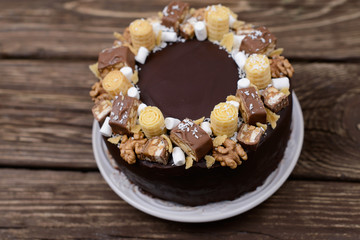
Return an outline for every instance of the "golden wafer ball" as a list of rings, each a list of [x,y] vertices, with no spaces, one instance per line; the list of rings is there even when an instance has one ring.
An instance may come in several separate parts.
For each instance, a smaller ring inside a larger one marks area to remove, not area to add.
[[[207,27],[208,33],[208,37],[210,41],[220,41],[223,37],[223,35],[229,32],[229,10],[226,8],[220,5],[213,5],[215,6],[211,6],[207,9],[206,16]]]
[[[154,48],[155,44],[155,37],[152,26],[147,20],[141,19],[137,19],[139,20],[136,20],[131,23],[129,28],[131,40],[134,48],[138,49],[142,46],[148,48],[146,49],[151,50]]]
[[[252,54],[246,61],[244,68],[246,73],[246,77],[250,80],[250,82],[260,89],[263,89],[267,87],[271,82],[271,76],[270,65],[268,57],[266,55],[258,54]]]
[[[120,91],[123,95],[127,95],[127,90],[132,87],[132,85],[128,79],[123,75],[123,73],[117,70],[113,70],[108,73],[103,80],[102,83],[104,90],[108,92],[114,99],[119,93],[120,95]]]
[[[210,119],[211,125],[214,135],[219,136],[226,135],[229,137],[233,136],[234,132],[237,130],[238,116],[238,110],[234,105],[227,103],[222,102],[217,105],[216,105],[211,113]]]

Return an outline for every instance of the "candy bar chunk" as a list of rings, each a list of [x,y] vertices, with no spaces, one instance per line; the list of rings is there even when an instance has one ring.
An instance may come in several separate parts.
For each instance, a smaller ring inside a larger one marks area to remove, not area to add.
[[[186,40],[191,39],[194,37],[195,31],[193,25],[189,22],[187,22],[180,25],[180,36],[186,39]]]
[[[137,111],[139,104],[140,106],[140,102],[138,99],[131,97],[121,95],[116,96],[112,106],[112,110],[110,114],[110,119],[109,123],[114,133],[124,135],[122,134],[130,135],[131,129],[136,125]]]
[[[260,127],[256,127],[251,125],[246,124],[242,124],[239,130],[237,137],[237,139],[242,146],[248,149],[253,150],[255,151],[257,148],[261,138],[263,131]]]
[[[112,105],[110,101],[108,100],[104,100],[104,99],[99,101],[93,106],[92,111],[93,115],[96,120],[101,123],[102,122],[103,122],[105,118],[109,115],[112,109]]]
[[[289,105],[289,103],[288,96],[274,87],[269,87],[265,89],[263,93],[264,98],[264,102],[267,107],[274,112],[278,112],[285,107]]]
[[[277,38],[266,28],[262,26],[256,29],[247,35],[246,36],[242,41],[241,45],[240,46],[240,51],[244,51],[249,54],[253,54],[255,53],[267,55],[268,54],[275,49]]]
[[[108,72],[112,71],[113,70],[120,70],[122,67],[127,66],[132,68],[133,70],[135,67],[135,57],[134,55],[129,48],[124,46],[119,46],[121,47],[104,49],[99,55],[98,60],[98,69],[102,78],[104,78]]]
[[[148,140],[142,150],[141,159],[153,162],[157,162],[165,165],[168,163],[169,155],[169,146],[168,142],[164,138],[160,136],[156,136]]]
[[[242,117],[246,123],[253,125],[254,125],[258,122],[265,124],[266,122],[266,111],[264,105],[259,96],[255,87],[251,86],[247,88],[238,89],[236,95],[240,100],[240,110]]]
[[[176,127],[171,130],[170,135],[170,139],[184,151],[185,153],[196,161],[198,161],[204,157],[211,150],[213,146],[212,141],[209,135],[199,126],[189,119],[185,119],[176,126]]]
[[[179,1],[173,1],[165,7],[163,11],[162,24],[163,25],[170,28],[173,28],[174,31],[177,32],[179,28],[179,24],[182,23],[189,10],[189,5],[190,4]]]

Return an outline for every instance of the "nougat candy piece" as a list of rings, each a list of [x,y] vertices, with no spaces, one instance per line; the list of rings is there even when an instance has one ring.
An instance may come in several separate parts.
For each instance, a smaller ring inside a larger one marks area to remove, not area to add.
[[[98,60],[98,69],[100,73],[100,75],[103,79],[105,77],[107,73],[113,70],[119,70],[123,67],[126,66],[131,67],[134,71],[135,67],[135,57],[131,50],[128,47],[124,46],[120,46],[120,47],[104,49],[99,55]]]
[[[186,15],[188,14],[189,10],[189,5],[190,4],[179,1],[173,1],[166,6],[163,11],[162,23],[161,24],[167,27],[172,28],[173,28],[175,32],[177,32],[179,28],[179,24],[182,23]]]
[[[257,148],[261,138],[263,131],[260,127],[256,127],[248,124],[243,123],[240,127],[240,128],[237,135],[237,139],[241,145],[247,149],[254,150],[254,152]]]
[[[212,140],[208,134],[201,128],[190,119],[185,119],[176,126],[176,127],[171,130],[170,135],[170,139],[177,145],[189,156],[196,161],[198,161],[204,157],[208,152],[212,150],[213,146]]]
[[[267,55],[272,51],[275,49],[276,45],[277,38],[265,27],[264,28],[263,26],[256,29],[247,35],[245,37],[242,41],[240,47],[240,51],[244,51],[249,54],[254,54],[254,53]]]
[[[265,89],[263,93],[264,100],[264,104],[271,110],[276,113],[277,112],[278,112],[285,107],[289,105],[289,103],[288,96],[274,87],[269,87]]]
[[[138,106],[140,105],[140,101],[138,99],[120,94],[120,95],[116,96],[112,106],[112,110],[110,114],[110,118],[109,123],[114,133],[122,135],[127,134],[125,135],[130,135],[132,126],[133,128],[136,124],[137,112]]]
[[[180,37],[181,35],[184,39],[189,40],[187,39],[192,39],[194,36],[194,28],[192,24],[188,22],[181,24],[180,27]]]
[[[244,122],[249,124],[254,125],[258,122],[265,124],[266,124],[266,111],[263,103],[254,86],[251,86],[247,88],[238,89],[236,95],[240,100],[240,111]]]
[[[99,101],[93,106],[92,111],[94,117],[98,122],[102,123],[105,119],[110,113],[112,109],[112,105],[110,101],[104,99]]]
[[[169,157],[169,153],[168,148],[169,150],[169,145],[166,139],[160,136],[155,136],[157,137],[153,137],[147,141],[142,150],[141,157],[142,160],[145,160],[153,162],[157,162],[166,165],[168,162]]]

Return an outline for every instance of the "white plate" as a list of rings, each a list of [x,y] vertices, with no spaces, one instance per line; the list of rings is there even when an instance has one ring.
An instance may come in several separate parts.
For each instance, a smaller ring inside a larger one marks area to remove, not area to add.
[[[225,201],[194,207],[183,206],[175,203],[151,197],[141,192],[137,186],[129,182],[124,174],[113,168],[107,155],[107,149],[100,134],[98,124],[94,119],[92,134],[92,139],[93,149],[96,161],[102,175],[111,188],[125,201],[134,207],[148,214],[164,219],[181,222],[209,222],[228,218],[240,214],[253,208],[264,201],[277,191],[286,180],[295,166],[301,151],[304,133],[303,118],[301,108],[295,93],[293,93],[292,131],[284,157],[277,168],[266,180],[263,185],[258,187],[255,191],[246,194],[232,201]]]

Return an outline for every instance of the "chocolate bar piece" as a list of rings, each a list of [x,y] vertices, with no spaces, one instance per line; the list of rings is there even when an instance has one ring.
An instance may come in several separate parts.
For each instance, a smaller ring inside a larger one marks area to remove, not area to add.
[[[173,28],[175,32],[177,32],[179,28],[179,24],[182,23],[189,10],[189,5],[190,4],[179,1],[173,1],[165,7],[163,11],[162,24],[163,25],[170,28],[172,27]]]
[[[168,162],[169,155],[168,148],[169,148],[168,143],[164,138],[160,136],[156,136],[148,140],[142,150],[141,159],[149,161],[156,162],[166,165]]]
[[[131,67],[134,71],[135,65],[135,57],[134,55],[129,48],[124,46],[120,46],[120,47],[104,49],[99,55],[98,60],[98,69],[102,78],[104,78],[108,72],[112,71],[113,70],[119,70],[123,67],[126,66]]]
[[[98,122],[102,123],[104,120],[110,113],[112,109],[112,105],[110,101],[104,99],[99,101],[93,106],[92,111],[94,117]]]
[[[132,97],[124,96],[121,94],[117,96],[116,96],[112,106],[112,110],[110,114],[110,119],[109,124],[111,127],[114,133],[123,135],[124,134],[129,135],[130,133],[131,128],[135,126],[138,106],[140,105],[140,101],[137,99]]]
[[[264,104],[271,110],[276,113],[277,112],[281,110],[283,108],[289,105],[288,96],[285,95],[285,94],[274,87],[269,87],[265,89],[263,93],[264,100]]]
[[[180,36],[181,36],[186,39],[186,40],[191,39],[194,37],[194,28],[192,24],[188,22],[181,24],[180,27]]]
[[[265,124],[266,122],[266,111],[264,105],[259,96],[257,92],[255,87],[251,86],[247,88],[238,89],[236,95],[240,100],[240,110],[242,117],[246,123],[253,125],[254,125],[258,122]]]
[[[187,155],[191,157],[196,161],[198,161],[204,157],[208,152],[212,150],[213,144],[211,139],[207,133],[195,123],[189,119],[185,119],[176,126],[176,127],[171,130],[170,135],[170,139],[184,151]]]
[[[249,54],[255,54],[253,53],[264,54],[266,55],[275,49],[277,38],[266,28],[262,26],[256,29],[250,33],[243,39],[240,47],[240,51],[244,51]]]
[[[242,124],[239,130],[237,137],[237,139],[242,146],[248,149],[256,151],[254,150],[256,150],[262,136],[263,132],[261,128],[246,124]]]

